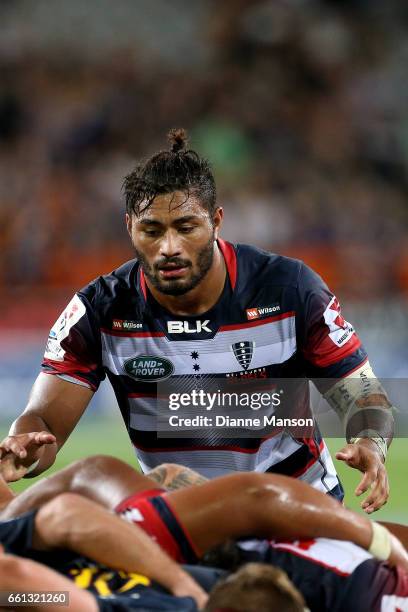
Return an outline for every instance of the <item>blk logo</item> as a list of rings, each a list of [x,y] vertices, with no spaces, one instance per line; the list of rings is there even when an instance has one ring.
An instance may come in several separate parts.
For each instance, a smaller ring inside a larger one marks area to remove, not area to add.
[[[233,352],[240,366],[246,371],[249,367],[252,359],[253,353],[255,346],[255,342],[251,341],[241,341],[235,343],[231,345]]]
[[[179,334],[183,333],[190,334],[194,334],[204,332],[210,333],[213,331],[207,326],[211,322],[208,320],[203,321],[197,321],[193,322],[185,321],[167,321],[167,329],[169,333],[174,334]]]

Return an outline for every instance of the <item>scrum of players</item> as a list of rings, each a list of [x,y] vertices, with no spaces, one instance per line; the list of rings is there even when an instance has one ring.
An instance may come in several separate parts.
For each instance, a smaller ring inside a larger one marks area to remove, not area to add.
[[[347,509],[338,501],[293,478],[271,474],[238,473],[207,480],[189,468],[165,463],[145,476],[114,457],[96,456],[81,460],[35,483],[16,497],[11,491],[6,481],[26,474],[13,452],[8,451],[1,462],[0,499],[0,539],[4,548],[1,555],[0,590],[6,592],[69,592],[70,609],[83,611],[146,610],[198,611],[315,610],[395,611],[408,609],[408,527],[392,524],[382,525]],[[49,434],[32,434],[26,445],[51,443]],[[52,604],[32,606],[34,610],[53,610]]]
[[[224,380],[245,377],[282,378],[300,381],[296,396],[308,404],[308,380],[312,379],[344,423],[347,443],[335,456],[363,474],[356,493],[369,492],[361,507],[369,515],[388,501],[389,489],[384,460],[393,436],[392,406],[370,366],[366,353],[353,327],[342,317],[338,301],[319,276],[302,263],[245,245],[232,245],[218,237],[224,213],[216,201],[214,178],[209,163],[187,147],[183,130],[171,132],[172,149],[158,153],[139,165],[125,180],[127,228],[137,257],[77,293],[50,332],[42,368],[24,413],[17,418],[0,448],[0,593],[69,593],[69,610],[85,612],[122,610],[191,612],[316,611],[394,612],[408,609],[408,528],[400,524],[380,524],[343,506],[343,491],[327,447],[316,424],[308,434],[293,435],[282,429],[260,438],[215,439],[210,431],[176,441],[157,436],[156,390],[159,380],[202,376]],[[113,457],[97,456],[82,460],[35,483],[16,497],[7,483],[43,473],[55,462],[56,454],[69,437],[105,375],[113,385],[124,420],[144,474]],[[60,610],[60,604],[32,599],[23,601],[34,610]],[[160,361],[160,367],[146,368],[143,359]]]

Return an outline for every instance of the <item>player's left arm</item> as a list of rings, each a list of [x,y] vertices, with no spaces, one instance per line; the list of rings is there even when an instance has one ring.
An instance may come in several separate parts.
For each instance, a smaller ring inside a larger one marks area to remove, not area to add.
[[[343,420],[345,428],[347,444],[335,455],[337,459],[343,461],[352,468],[358,469],[364,474],[355,491],[356,496],[363,494],[371,487],[370,493],[361,505],[367,513],[371,513],[383,506],[387,501],[389,494],[389,484],[385,463],[388,449],[394,436],[394,422],[391,404],[384,389],[374,373],[367,360],[360,368],[336,382],[324,395],[327,401]]]
[[[355,491],[356,495],[360,495],[372,487],[368,497],[362,504],[362,508],[369,514],[385,504],[389,495],[389,486],[385,463],[388,448],[392,440],[394,431],[394,422],[391,404],[384,389],[372,370],[366,353],[356,332],[351,324],[343,318],[338,300],[330,291],[319,276],[304,265],[300,277],[299,288],[303,325],[300,333],[307,373],[339,416],[344,424],[347,443],[337,454],[336,458],[361,471],[363,476]]]

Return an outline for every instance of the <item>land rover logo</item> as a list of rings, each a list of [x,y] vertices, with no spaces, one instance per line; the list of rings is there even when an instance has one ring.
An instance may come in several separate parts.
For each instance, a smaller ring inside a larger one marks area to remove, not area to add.
[[[154,382],[166,379],[171,376],[174,371],[174,366],[171,361],[162,357],[143,355],[142,356],[134,357],[125,361],[124,364],[124,369],[130,376],[136,380],[147,382]]]

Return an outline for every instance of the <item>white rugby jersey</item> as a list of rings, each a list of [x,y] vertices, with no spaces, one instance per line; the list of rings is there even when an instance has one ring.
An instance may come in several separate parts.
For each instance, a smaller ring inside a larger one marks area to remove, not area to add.
[[[110,274],[99,277],[76,294],[51,330],[43,362],[43,371],[73,383],[85,385],[96,391],[101,380],[107,375],[115,392],[121,413],[143,470],[148,470],[164,462],[182,463],[209,477],[236,471],[269,471],[297,477],[323,491],[342,497],[342,490],[327,448],[316,426],[307,437],[294,435],[285,427],[278,428],[269,436],[227,438],[207,427],[191,438],[167,438],[157,434],[157,385],[165,379],[188,384],[189,380],[205,385],[206,378],[223,382],[241,377],[257,380],[268,378],[307,380],[343,377],[361,366],[367,357],[353,328],[341,315],[339,303],[318,275],[300,261],[272,254],[247,245],[235,245],[219,240],[218,244],[225,259],[228,275],[222,295],[212,309],[198,316],[174,316],[157,303],[147,288],[143,272],[137,260],[129,261]],[[309,397],[306,383],[303,400]]]

